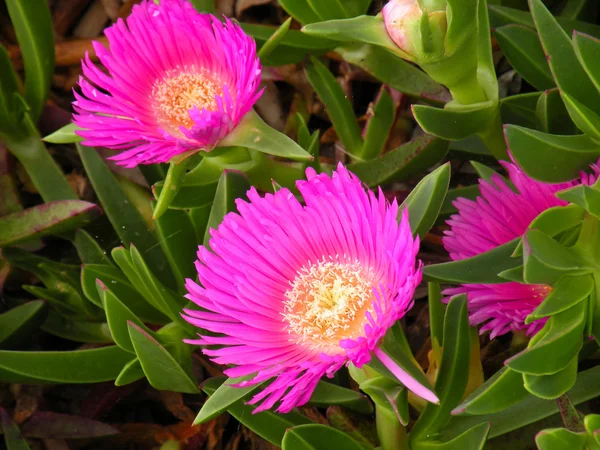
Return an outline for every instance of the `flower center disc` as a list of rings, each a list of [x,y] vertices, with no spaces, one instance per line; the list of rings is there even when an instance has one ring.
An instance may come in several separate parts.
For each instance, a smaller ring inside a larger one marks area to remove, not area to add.
[[[320,347],[337,346],[340,340],[358,337],[364,332],[363,327],[366,312],[371,309],[374,298],[372,280],[366,275],[358,262],[348,264],[328,261],[322,261],[299,271],[297,276],[291,283],[291,288],[286,291],[283,316],[288,325],[288,332],[297,336],[299,341],[308,341]]]
[[[218,107],[215,97],[223,94],[222,85],[216,81],[206,71],[198,71],[193,69],[173,70],[166,72],[165,76],[155,82],[152,89],[155,111],[161,124],[171,130],[179,131],[180,126],[190,128],[194,123],[188,111],[196,107],[200,110],[216,111]]]

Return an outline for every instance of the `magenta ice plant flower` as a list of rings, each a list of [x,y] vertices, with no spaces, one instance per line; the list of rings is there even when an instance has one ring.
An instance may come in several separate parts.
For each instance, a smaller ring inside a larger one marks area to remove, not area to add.
[[[236,24],[227,19],[222,22],[212,15],[198,13],[187,0],[162,0],[158,6],[153,0],[145,0],[133,8],[132,13],[125,21],[121,20],[105,30],[109,45],[108,49],[98,42],[94,42],[94,50],[107,73],[92,63],[87,53],[82,63],[83,75],[78,82],[82,93],[76,93],[74,123],[83,130],[76,132],[84,138],[83,145],[106,147],[120,152],[111,159],[124,166],[167,162],[174,156],[200,150],[209,151],[230,132],[251,109],[261,93],[258,89],[261,77],[261,66],[256,54],[255,42]]]
[[[200,338],[187,342],[208,347],[202,351],[216,363],[230,366],[224,371],[229,377],[251,376],[251,380],[238,384],[244,387],[271,380],[249,403],[258,405],[257,412],[269,409],[279,402],[277,411],[286,412],[307,402],[320,379],[325,375],[330,377],[343,366],[351,363],[358,367],[370,362],[374,354],[410,389],[430,401],[437,401],[436,395],[410,378],[379,347],[386,331],[412,307],[414,290],[421,280],[421,268],[415,263],[420,241],[413,239],[406,212],[398,222],[399,207],[395,200],[389,205],[380,190],[378,195],[366,190],[357,177],[340,164],[331,176],[306,169],[307,180],[296,182],[304,201],[303,206],[287,188],[262,197],[252,188],[248,193],[249,201],[237,200],[238,213],[229,213],[216,230],[211,230],[210,248],[200,247],[196,264],[199,283],[187,279],[188,298],[201,309],[185,309],[184,318],[190,323],[214,334],[201,334]]]
[[[478,255],[522,236],[536,217],[546,209],[569,204],[555,196],[556,192],[582,183],[589,185],[594,183],[600,171],[595,165],[593,175],[582,173],[580,180],[556,184],[547,184],[531,179],[515,164],[508,162],[502,162],[516,191],[511,188],[501,176],[493,175],[489,181],[479,180],[481,194],[475,201],[460,197],[452,203],[459,211],[446,222],[450,227],[443,239],[443,244],[453,260],[460,260]],[[525,324],[525,318],[539,306],[551,290],[551,286],[535,284],[522,284],[515,281],[497,284],[465,284],[458,287],[446,289],[442,292],[448,296],[467,293],[471,325],[483,325],[479,332],[491,331],[490,338],[512,331],[525,331],[527,335],[533,335],[542,328],[547,320],[541,319]]]

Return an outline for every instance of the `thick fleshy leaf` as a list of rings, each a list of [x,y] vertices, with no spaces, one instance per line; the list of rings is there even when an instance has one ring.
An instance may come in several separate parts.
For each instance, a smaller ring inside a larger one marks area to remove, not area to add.
[[[101,214],[101,210],[95,204],[79,200],[63,200],[37,205],[20,212],[14,213],[0,218],[0,247],[6,246],[52,234],[58,234],[87,225]]]
[[[446,163],[423,178],[412,191],[401,205],[401,212],[406,208],[409,214],[409,219],[413,235],[419,235],[421,239],[427,234],[435,222],[442,206],[448,190],[450,175],[450,164]]]
[[[441,209],[440,214],[438,218],[438,223],[440,223],[448,218],[448,216],[452,214],[457,213],[457,210],[453,203],[457,198],[466,198],[472,200],[474,200],[481,195],[479,185],[475,184],[476,185],[451,189],[448,192]]]
[[[24,97],[29,107],[33,122],[37,122],[46,100],[52,79],[55,59],[54,38],[52,19],[48,5],[45,0],[7,0],[6,4],[20,47],[25,70]]]
[[[47,318],[41,326],[42,330],[47,333],[76,342],[96,344],[114,344],[109,328],[106,322],[93,322],[82,320],[75,320],[71,318],[63,316],[56,311],[51,310]]]
[[[150,384],[155,388],[159,390],[166,390],[187,393],[195,393],[199,392],[198,383],[184,370],[170,353],[155,339],[141,328],[131,322],[128,322],[129,334],[134,348],[145,374]]]
[[[531,12],[534,19],[543,48],[548,58],[548,62],[554,78],[561,91],[567,94],[575,100],[595,111],[600,112],[600,94],[595,88],[578,60],[572,45],[571,39],[544,5],[541,0],[529,0]]]
[[[593,267],[584,260],[575,250],[565,247],[546,234],[536,229],[530,229],[526,233],[523,239],[523,252],[524,278],[527,283],[534,284],[547,284],[552,285],[561,277],[565,275],[584,275],[593,272]]]
[[[577,130],[567,110],[558,88],[543,92],[540,96],[535,110],[535,114],[537,118],[538,125],[534,126],[528,126],[530,128],[536,128],[546,133],[562,135],[567,135],[576,134]],[[517,124],[520,125],[527,126],[523,124]]]
[[[132,383],[141,379],[145,377],[144,371],[138,358],[136,357],[124,366],[122,370],[115,381],[115,386],[124,386]]]
[[[302,161],[307,161],[313,159],[310,155],[290,138],[269,126],[253,110],[246,114],[237,126],[223,139],[218,144],[219,147],[233,147],[240,146],[277,156]]]
[[[521,401],[497,413],[478,416],[466,416],[454,417],[442,433],[442,438],[449,439],[480,423],[486,423],[491,422],[490,438],[496,437],[558,413],[559,409],[556,401],[544,400],[530,395]],[[596,397],[600,394],[600,387],[596,381],[600,375],[600,366],[579,372],[576,383],[569,392],[570,399],[576,405]]]
[[[535,115],[536,109],[541,93],[537,92],[530,93],[519,94],[503,98],[500,102],[500,109],[502,120],[504,124],[513,124],[535,129],[538,125]]]
[[[549,375],[537,375],[523,374],[524,386],[530,393],[538,397],[546,399],[555,399],[566,393],[575,383],[577,376],[578,359],[576,355],[565,368],[556,373]]]
[[[123,349],[132,353],[135,353],[131,340],[129,332],[128,323],[133,323],[141,329],[150,334],[151,333],[137,316],[135,316],[127,306],[121,302],[119,298],[100,281],[98,284],[98,291],[102,293],[102,300],[105,311],[110,332],[116,344]]]
[[[505,362],[508,367],[518,372],[536,375],[551,375],[565,368],[582,347],[582,337],[585,320],[586,306],[585,302],[580,302],[567,310],[550,317],[544,327],[529,344],[528,348]],[[547,357],[552,354],[552,358]]]
[[[522,262],[517,258],[510,258],[517,245],[519,239],[515,239],[507,243],[473,257],[461,260],[427,266],[423,268],[423,273],[427,279],[443,282],[460,283],[493,284],[503,283],[506,281],[497,275],[502,272],[519,266]]]
[[[351,104],[342,88],[333,75],[324,64],[314,57],[311,57],[309,62],[305,66],[306,75],[310,83],[323,103],[337,134],[347,151],[352,155],[359,155],[363,146],[363,141],[359,127]]]
[[[260,436],[275,445],[281,447],[283,438],[287,429],[298,425],[314,423],[304,416],[294,413],[282,414],[278,414],[268,411],[252,414],[256,407],[244,404],[243,400],[239,400],[228,408],[228,412],[241,423]],[[209,395],[212,395],[225,380],[224,376],[220,378],[211,378],[202,384],[202,390]]]
[[[19,92],[19,80],[11,61],[9,53],[4,46],[0,45],[0,119],[2,122],[2,126],[0,129],[4,132],[6,132],[5,128],[11,124],[15,118],[15,111],[13,111],[13,106],[14,94]]]
[[[238,384],[248,380],[254,378],[254,373],[253,375],[236,378],[228,378],[216,389],[204,403],[194,421],[194,425],[205,423],[217,417],[238,401],[248,398],[251,393],[259,389],[265,382],[243,387],[234,387]]]
[[[426,132],[447,140],[461,140],[473,134],[484,131],[495,117],[497,113],[497,103],[491,102],[479,103],[475,105],[455,107],[451,109],[443,109],[431,107],[423,105],[413,105],[412,109],[415,119]]]
[[[514,371],[507,367],[503,367],[480,387],[472,393],[459,405],[452,411],[452,415],[466,414],[469,415],[481,415],[499,412],[521,401],[529,395],[523,384],[523,379],[522,374]]]
[[[292,18],[290,17],[267,39],[257,52],[257,56],[264,62],[267,57],[279,46],[289,31]]]
[[[4,436],[4,442],[7,450],[30,450],[30,448],[25,440],[21,435],[18,427],[13,422],[5,410],[0,406],[0,430]]]
[[[406,388],[387,377],[372,377],[360,383],[360,389],[370,396],[377,407],[378,415],[381,408],[387,411],[392,417],[395,416],[400,424],[406,426],[409,422],[410,418],[409,414],[408,397],[408,392]]]
[[[443,345],[443,328],[445,312],[446,308],[442,301],[441,289],[439,283],[431,282],[428,285],[428,301],[430,325],[430,336],[432,344],[432,348],[437,361],[441,361],[441,357],[440,350]]]
[[[386,48],[392,52],[399,52],[399,49],[388,35],[383,20],[383,16],[360,16],[349,19],[337,20],[315,23],[306,26],[301,30],[309,35],[321,37],[343,42],[352,43],[360,42],[374,45]]]
[[[466,431],[462,434],[451,440],[443,442],[435,440],[420,441],[414,444],[412,448],[416,450],[483,450],[487,440],[491,425],[490,423],[482,423]]]
[[[73,123],[69,123],[56,131],[44,137],[43,141],[54,144],[63,144],[76,143],[80,142],[85,139],[74,132],[81,129]]]
[[[193,263],[196,258],[197,245],[195,229],[189,215],[186,211],[176,210],[167,210],[155,223],[157,236],[175,276],[180,292],[184,292],[184,280],[187,278],[193,278],[197,275]]]
[[[117,429],[104,423],[84,417],[57,413],[46,411],[36,411],[27,421],[22,428],[23,435],[27,437],[42,439],[79,439],[94,438],[114,435],[120,433]]]
[[[84,264],[98,264],[113,265],[105,250],[101,247],[97,240],[92,237],[88,232],[80,229],[76,231],[73,242],[81,261]]]
[[[34,300],[13,308],[6,312],[0,315],[0,349],[6,349],[13,348],[29,341],[30,337],[39,327],[44,320],[47,312],[46,307],[44,302],[40,300]]]
[[[219,228],[218,227],[227,213],[237,211],[235,203],[236,198],[244,198],[250,187],[247,177],[243,173],[232,171],[224,171],[219,180],[207,224],[203,242],[204,246],[208,246],[210,237],[210,230]]]
[[[585,433],[576,433],[563,428],[556,428],[542,431],[536,435],[535,440],[538,450],[555,450],[559,449],[572,450],[584,450],[586,447],[586,437]]]
[[[470,366],[470,334],[466,295],[452,297],[447,307],[444,322],[442,356],[438,373],[435,383],[435,388],[441,403],[437,405],[431,403],[427,404],[421,415],[411,431],[410,438],[412,442],[428,440],[430,436],[438,434],[450,417],[450,413],[457,405],[463,397],[468,382],[469,372],[464,369]]]
[[[300,425],[287,430],[282,441],[282,450],[321,450],[330,449],[359,450],[364,450],[364,447],[356,441],[350,436],[334,428],[319,424],[309,424],[305,425]]]
[[[430,135],[426,135],[417,138],[372,160],[349,164],[348,169],[358,176],[361,180],[369,186],[375,186],[394,181],[405,179],[410,176],[423,171],[442,160],[448,150],[448,142]]]
[[[490,21],[492,28],[497,28],[504,25],[513,24],[523,25],[532,28],[536,28],[531,14],[527,11],[496,5],[489,5],[489,11]],[[600,27],[594,24],[582,21],[569,19],[564,17],[556,17],[555,19],[563,30],[570,36],[575,29],[593,36],[600,37]]]
[[[166,316],[160,312],[135,289],[121,270],[113,266],[97,264],[87,264],[83,266],[81,273],[81,283],[85,296],[93,303],[100,307],[103,307],[102,299],[97,290],[97,285],[96,280],[99,280],[111,290],[135,315],[139,317],[145,322],[157,324],[165,324],[168,320]]]
[[[186,209],[199,208],[211,204],[214,198],[217,186],[217,182],[215,181],[205,182],[198,184],[190,182],[189,184],[184,179],[184,183],[181,187],[170,205],[171,209]],[[164,185],[162,181],[154,184],[152,190],[156,198],[161,195]]]
[[[18,127],[18,136],[3,136],[4,144],[23,166],[33,184],[45,202],[61,200],[77,200],[78,198],[65,176],[61,168],[54,160],[42,142],[35,123],[28,112],[24,112],[22,123]],[[24,0],[14,0],[24,4]],[[31,3],[39,3],[38,0]]]
[[[160,276],[162,281],[171,287],[175,287],[175,281],[167,260],[155,236],[149,229],[144,219],[138,210],[131,205],[123,190],[95,148],[85,147],[77,145],[79,154],[87,174],[92,184],[104,211],[124,245],[128,246],[133,242],[142,253],[153,271]]]
[[[169,168],[161,190],[157,197],[157,201],[153,208],[153,220],[158,219],[168,209],[181,188],[188,169],[193,158],[188,158],[181,161],[173,161],[169,164]]]
[[[441,104],[451,100],[450,94],[443,86],[435,82],[424,72],[387,49],[376,45],[366,44],[346,44],[335,49],[336,52],[342,56],[344,60],[361,68],[390,87],[408,95],[424,99],[433,103]]]
[[[571,118],[577,127],[587,135],[596,140],[600,139],[600,116],[595,112],[566,93],[561,91],[561,96],[568,112]]]
[[[578,32],[574,32],[572,37],[574,50],[578,59],[591,81],[596,87],[598,89],[600,89],[600,66],[598,60],[600,52],[600,40],[591,36]]]
[[[519,25],[508,25],[495,29],[494,34],[503,52],[513,67],[524,79],[538,90],[543,91],[551,88],[555,86],[555,82],[550,71],[547,61],[538,36],[536,32],[530,28]]]
[[[505,128],[506,139],[512,155],[520,167],[532,178],[549,183],[555,183],[572,180],[579,177],[581,171],[586,169],[600,157],[600,145],[584,135],[566,136],[553,135],[508,124]]]
[[[310,403],[321,406],[326,407],[333,405],[342,406],[346,408],[360,413],[369,414],[373,412],[373,408],[371,403],[367,397],[359,392],[329,383],[324,381],[320,381],[311,396]]]
[[[131,357],[130,353],[124,351],[116,346],[111,346],[88,350],[32,352],[0,351],[0,381],[9,382],[38,384],[43,383],[95,383],[113,380],[117,377],[124,364],[128,362]]]
[[[575,277],[565,277],[561,278],[544,300],[527,318],[526,323],[530,323],[537,319],[550,316],[561,312],[586,299],[590,294],[594,288],[594,282],[590,275]]]
[[[388,89],[383,84],[377,98],[373,105],[369,107],[367,113],[369,116],[365,125],[364,138],[364,143],[360,155],[362,160],[368,160],[376,157],[381,154],[389,137],[390,132],[396,118],[396,106],[392,97]]]
[[[600,192],[597,188],[585,185],[579,185],[568,189],[561,191],[556,194],[557,197],[563,200],[568,201],[580,207],[584,210],[596,217],[600,217]]]

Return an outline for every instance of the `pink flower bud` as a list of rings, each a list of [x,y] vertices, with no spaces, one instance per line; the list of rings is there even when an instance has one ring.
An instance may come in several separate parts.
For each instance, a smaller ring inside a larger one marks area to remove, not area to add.
[[[382,13],[386,29],[390,37],[405,54],[407,59],[418,60],[421,54],[443,51],[443,40],[447,27],[445,0],[437,0],[391,0],[384,7]],[[423,35],[423,29],[422,25],[423,19],[427,20],[427,36]],[[423,17],[425,13],[427,17]]]

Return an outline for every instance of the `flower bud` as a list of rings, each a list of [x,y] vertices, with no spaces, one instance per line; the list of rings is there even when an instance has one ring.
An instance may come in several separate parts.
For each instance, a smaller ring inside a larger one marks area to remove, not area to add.
[[[444,51],[444,40],[447,29],[446,7],[445,0],[392,0],[387,3],[382,12],[386,29],[389,35],[401,51],[405,54],[405,58],[415,62],[434,59],[443,55]]]

